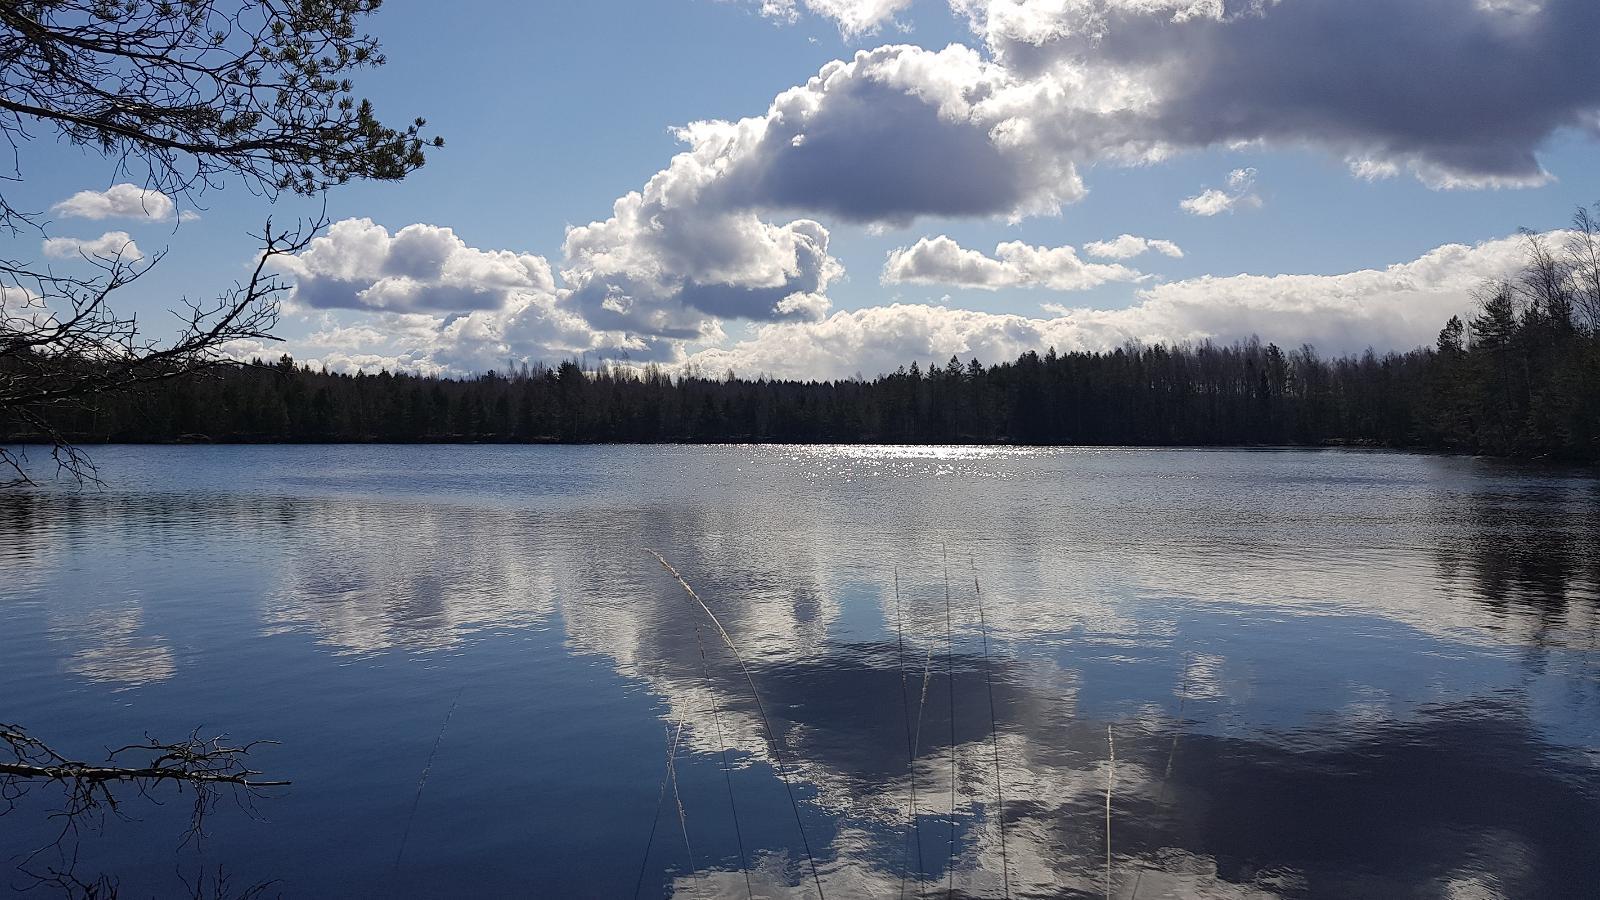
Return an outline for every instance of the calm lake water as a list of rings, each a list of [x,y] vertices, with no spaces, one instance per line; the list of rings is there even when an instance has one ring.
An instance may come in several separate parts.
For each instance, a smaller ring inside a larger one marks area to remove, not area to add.
[[[819,882],[829,896],[905,896],[1327,897],[1592,897],[1600,895],[1600,482],[1580,472],[1388,453],[862,447],[450,447],[101,447],[102,492],[48,488],[0,496],[0,716],[81,757],[149,735],[175,741],[192,731],[280,742],[254,750],[252,766],[293,782],[245,808],[225,799],[208,820],[205,840],[181,847],[188,797],[159,791],[79,838],[79,874],[113,873],[127,896],[169,896],[200,868],[225,867],[238,885],[272,878],[284,896],[809,896]],[[0,822],[3,884],[24,884],[13,859],[48,840],[49,791],[36,791]],[[699,592],[739,648],[770,721],[714,625],[645,549],[658,549]]]

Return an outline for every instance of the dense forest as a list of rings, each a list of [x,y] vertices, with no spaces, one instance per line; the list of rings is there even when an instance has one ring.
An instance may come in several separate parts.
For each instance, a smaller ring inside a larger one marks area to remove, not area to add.
[[[1526,267],[1512,279],[1484,286],[1475,315],[1446,322],[1435,345],[1398,353],[1323,358],[1309,345],[1287,350],[1256,340],[1230,345],[1128,346],[1108,352],[1026,352],[1013,361],[912,364],[872,380],[801,382],[605,366],[587,370],[573,361],[455,380],[390,372],[344,374],[312,369],[289,359],[229,368],[111,395],[51,415],[60,432],[79,442],[215,441],[220,442],[852,442],[1113,445],[1358,445],[1431,448],[1510,456],[1600,461],[1600,246],[1591,227],[1557,249],[1530,234]],[[18,419],[0,421],[0,440],[13,444],[35,437]]]

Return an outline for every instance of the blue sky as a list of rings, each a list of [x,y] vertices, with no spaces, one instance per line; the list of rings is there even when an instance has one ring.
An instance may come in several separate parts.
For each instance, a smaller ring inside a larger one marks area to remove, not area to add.
[[[1443,245],[1494,242],[1519,228],[1559,229],[1577,204],[1600,200],[1600,91],[1552,90],[1531,71],[1525,85],[1487,64],[1435,85],[1426,45],[1411,62],[1380,59],[1385,44],[1433,34],[1427,16],[1482,17],[1482,31],[1521,53],[1561,52],[1539,20],[1590,15],[1566,0],[1454,0],[1352,0],[1325,39],[1347,71],[1348,95],[1316,88],[1292,47],[1260,56],[1267,75],[1249,83],[1300,86],[1252,97],[1205,54],[1227,52],[1231,35],[1295,41],[1295,7],[1327,6],[1332,0],[1280,0],[1255,17],[1219,0],[1158,0],[1155,13],[1129,11],[1129,0],[914,0],[799,0],[776,16],[755,0],[604,0],[567,4],[392,2],[367,21],[390,61],[356,83],[387,120],[423,115],[448,144],[404,183],[347,185],[326,198],[332,220],[369,219],[391,236],[410,224],[453,232],[461,251],[522,254],[517,277],[460,285],[447,274],[406,285],[401,302],[356,293],[399,265],[345,257],[355,245],[333,242],[288,275],[306,284],[281,326],[285,350],[341,368],[394,366],[465,374],[507,359],[622,358],[827,378],[958,355],[997,358],[1037,345],[1104,347],[1126,340],[1262,339],[1342,351],[1425,342],[1449,310],[1468,308],[1471,281],[1499,273],[1514,256],[1498,243],[1382,279],[1346,274],[1413,263]],[[707,181],[650,236],[613,222],[588,258],[564,245],[567,228],[607,220],[618,197],[640,189],[687,146],[671,129],[694,121],[763,116],[776,97],[835,61],[894,43],[935,50],[961,44],[991,70],[980,76],[954,56],[894,54],[926,67],[929,86],[950,76],[978,99],[997,78],[1016,90],[1071,83],[1074,111],[1031,99],[1023,117],[1035,132],[1069,121],[1065,138],[1034,138],[999,177],[1030,179],[1021,199],[1055,194],[1067,163],[1082,183],[1052,210],[970,209],[935,195],[983,173],[942,146],[944,124],[917,133],[904,103],[861,87],[837,138],[801,133],[818,150],[783,154],[742,145],[725,155],[757,174]],[[291,219],[315,206],[290,197],[273,204],[233,183],[199,196],[199,219],[181,223],[51,216],[50,236],[87,239],[125,230],[146,254],[166,246],[170,255],[122,304],[148,320],[179,294],[210,295],[244,273],[263,216]],[[44,136],[23,149],[24,182],[6,188],[14,205],[37,210],[123,180],[104,159]],[[1147,79],[1162,102],[1137,129],[1145,159],[1104,144],[1080,106],[1101,104],[1128,73]],[[875,181],[921,150],[935,171],[915,214],[870,210]],[[1174,242],[1184,255],[1092,259],[1085,245],[1127,234]],[[904,259],[898,284],[882,278],[890,252],[942,235],[946,249]],[[1179,204],[1212,188],[1242,199],[1220,215],[1194,216]],[[696,253],[742,227],[782,227],[815,222],[720,249],[714,262]],[[1373,181],[1351,173],[1350,156],[1373,149],[1397,173]],[[1005,267],[998,243],[1073,251]],[[1528,179],[1516,159],[1528,147],[1549,177],[1541,186],[1482,187]],[[1088,20],[1068,18],[1092,7],[1104,40],[1074,45]],[[885,8],[893,14],[847,36],[841,24]],[[11,239],[12,256],[40,255],[38,234]],[[1175,40],[1178,74],[1146,61]],[[1238,273],[1327,278],[1229,282]],[[1527,122],[1496,121],[1523,107],[1540,113]],[[1043,176],[1028,167],[1047,154],[1055,167]],[[1413,127],[1434,108],[1459,110]],[[953,276],[954,246],[970,266]],[[1440,177],[1475,185],[1440,190]],[[463,287],[477,300],[450,306]],[[791,290],[807,298],[778,309]],[[1598,80],[1577,64],[1570,78]],[[1052,38],[1026,31],[1044,21]]]

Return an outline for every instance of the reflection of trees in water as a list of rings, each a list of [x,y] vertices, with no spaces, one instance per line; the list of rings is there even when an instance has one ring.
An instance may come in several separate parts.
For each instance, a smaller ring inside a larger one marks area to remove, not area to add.
[[[70,502],[70,498],[43,497],[37,494],[24,492],[0,492],[0,569],[14,590],[26,588],[36,579],[45,565],[54,559],[63,523],[59,508]]]
[[[1446,530],[1436,551],[1438,570],[1447,583],[1464,588],[1472,600],[1486,609],[1502,624],[1515,629],[1537,645],[1555,644],[1600,649],[1600,487],[1591,484],[1567,485],[1557,482],[1523,485],[1514,490],[1483,489],[1442,498],[1440,514],[1463,526]]]

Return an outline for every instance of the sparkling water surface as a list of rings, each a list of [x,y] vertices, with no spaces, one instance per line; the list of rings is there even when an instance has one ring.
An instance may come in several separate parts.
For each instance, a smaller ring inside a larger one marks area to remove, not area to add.
[[[117,877],[124,896],[172,896],[201,869],[289,896],[815,896],[827,896],[1600,897],[1600,481],[1580,470],[1375,452],[863,447],[99,447],[103,491],[55,485],[0,496],[0,717],[81,758],[148,736],[175,741],[194,731],[278,742],[252,751],[251,766],[294,783],[242,805],[227,795],[206,819],[204,838],[183,844],[191,797],[160,789],[77,836],[77,872]],[[0,819],[0,884],[27,886],[15,863],[58,833],[57,796],[37,788]],[[646,551],[658,550],[698,592],[734,641],[762,703],[709,617]]]

